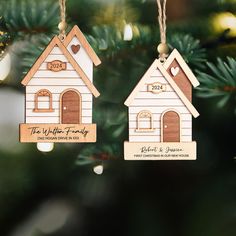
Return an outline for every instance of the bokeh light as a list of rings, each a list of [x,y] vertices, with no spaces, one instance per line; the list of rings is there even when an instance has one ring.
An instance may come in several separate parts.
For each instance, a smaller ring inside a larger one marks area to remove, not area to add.
[[[9,54],[8,53],[1,59],[0,60],[0,81],[1,81],[7,78],[8,74],[10,73],[11,65],[11,59]]]
[[[230,36],[235,36],[236,34],[236,16],[233,14],[229,12],[226,12],[218,14],[213,17],[213,26],[216,33],[221,33],[225,31],[226,30],[230,30],[229,33]]]
[[[37,143],[37,149],[42,152],[51,152],[54,148],[54,143]]]

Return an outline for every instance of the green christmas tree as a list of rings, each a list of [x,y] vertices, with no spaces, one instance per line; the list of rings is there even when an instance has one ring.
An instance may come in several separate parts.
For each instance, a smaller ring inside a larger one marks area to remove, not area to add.
[[[43,231],[37,223],[30,235],[65,235],[69,236],[80,235],[94,235],[99,230],[104,235],[182,235],[232,236],[236,234],[235,221],[235,185],[236,179],[235,164],[233,158],[236,153],[234,139],[235,130],[236,44],[236,2],[232,0],[211,1],[199,0],[184,0],[168,1],[167,10],[168,19],[167,39],[170,49],[177,48],[195,73],[201,84],[194,94],[194,103],[202,115],[194,123],[194,137],[199,142],[198,161],[194,163],[123,162],[123,143],[128,136],[127,108],[122,104],[158,54],[156,48],[159,43],[159,33],[156,1],[134,0],[115,1],[79,0],[67,0],[67,13],[68,31],[75,23],[79,26],[102,61],[102,65],[95,71],[94,82],[101,94],[100,98],[95,101],[93,118],[98,126],[98,140],[96,144],[58,145],[52,153],[47,154],[39,152],[34,145],[26,145],[23,152],[16,153],[0,150],[0,235],[11,235],[23,219],[27,219],[32,211],[45,199],[61,196],[68,200],[74,210],[64,221],[72,223],[53,230]],[[0,84],[0,93],[8,89],[21,94],[25,93],[20,82],[54,35],[59,33],[57,27],[60,20],[58,0],[0,0],[0,16],[5,17],[0,19],[0,51],[10,50],[13,64],[12,70],[7,79]],[[131,24],[133,36],[131,41],[124,41],[124,28],[126,24]],[[95,167],[101,168],[97,173],[105,173],[98,178],[91,170]],[[77,223],[70,221],[70,217],[74,218]],[[80,216],[85,220],[80,222]]]

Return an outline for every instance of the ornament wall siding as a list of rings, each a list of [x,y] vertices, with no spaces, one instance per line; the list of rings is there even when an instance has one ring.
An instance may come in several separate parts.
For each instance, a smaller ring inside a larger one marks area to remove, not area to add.
[[[50,123],[55,124],[60,123],[60,97],[63,92],[68,89],[74,89],[78,91],[81,95],[82,99],[82,123],[87,124],[92,124],[92,106],[93,96],[81,78],[71,65],[58,47],[55,47],[50,54],[41,65],[39,69],[35,74],[26,87],[26,123]],[[45,89],[49,90],[52,94],[52,99],[54,112],[47,112],[41,113],[33,111],[34,107],[35,95],[40,89]],[[53,72],[47,69],[47,63],[55,60],[60,60],[63,62],[67,62],[67,70],[62,71],[58,72]]]
[[[129,107],[129,142],[155,142],[161,142],[161,116],[165,111],[173,109],[179,113],[181,121],[181,142],[192,142],[192,115],[177,94],[168,83],[159,70],[155,70],[146,82],[143,88],[136,94],[135,98],[132,103]],[[153,125],[154,131],[150,132],[136,132],[137,124],[137,117],[138,113],[143,110],[147,110],[152,112],[153,118]],[[158,94],[155,94],[151,92],[148,92],[148,85],[156,82],[166,84],[166,91]]]
[[[93,82],[93,63],[89,56],[85,50],[82,46],[77,37],[75,36],[74,36],[69,44],[68,43],[67,49],[79,65],[84,71],[88,78]],[[80,50],[75,54],[73,53],[71,47],[73,45],[80,45]]]

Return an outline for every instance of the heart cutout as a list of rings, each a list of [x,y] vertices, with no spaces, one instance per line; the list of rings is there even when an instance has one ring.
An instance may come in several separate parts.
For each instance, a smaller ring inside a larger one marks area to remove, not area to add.
[[[74,54],[77,54],[78,53],[80,49],[80,45],[79,44],[77,45],[71,45],[71,49]]]
[[[171,73],[174,77],[175,76],[178,74],[180,69],[178,68],[180,67],[172,67],[171,69]]]

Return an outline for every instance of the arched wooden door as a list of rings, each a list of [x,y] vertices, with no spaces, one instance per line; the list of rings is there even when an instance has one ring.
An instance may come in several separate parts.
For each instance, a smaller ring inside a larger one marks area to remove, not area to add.
[[[81,98],[80,94],[72,90],[68,90],[62,95],[61,102],[61,123],[64,124],[80,124],[81,122]]]
[[[163,142],[180,142],[180,119],[179,114],[173,111],[167,111],[163,116],[162,120],[163,138]]]

